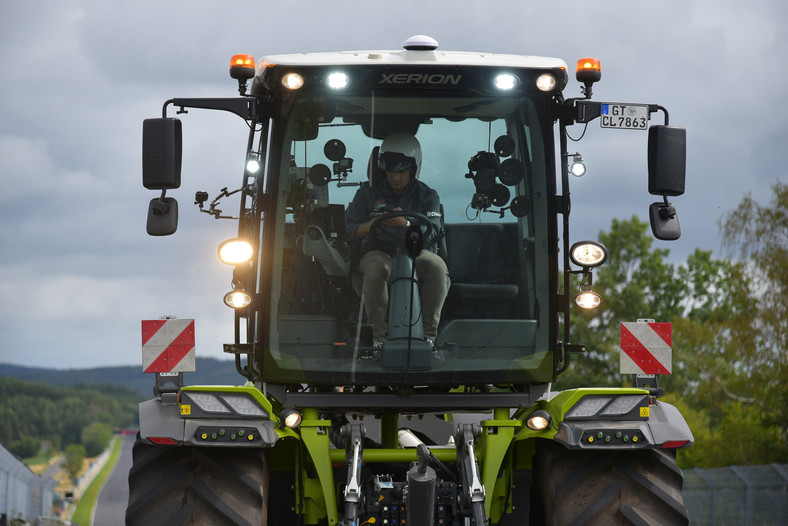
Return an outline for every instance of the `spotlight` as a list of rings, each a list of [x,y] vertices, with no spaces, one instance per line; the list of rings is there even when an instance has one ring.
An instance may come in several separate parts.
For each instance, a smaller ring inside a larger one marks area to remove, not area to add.
[[[250,152],[247,157],[246,170],[251,174],[255,174],[259,171],[261,167],[260,158],[260,154],[256,152]]]
[[[536,80],[536,86],[539,90],[543,92],[547,92],[552,91],[555,87],[557,83],[556,77],[551,74],[545,73],[538,76]]]
[[[304,78],[300,74],[291,72],[286,74],[282,77],[282,85],[287,88],[291,90],[296,90],[300,88],[304,85]]]
[[[605,262],[607,256],[605,247],[599,243],[591,241],[581,241],[573,244],[570,250],[570,260],[576,265],[585,268],[597,267]]]
[[[582,177],[586,171],[586,167],[583,161],[582,155],[578,153],[575,153],[571,164],[569,168],[570,173],[577,177]]]
[[[580,293],[575,298],[575,304],[579,307],[588,310],[598,307],[602,301],[601,297],[587,286],[582,287]]]
[[[500,90],[507,91],[513,89],[519,85],[519,79],[515,76],[511,74],[507,73],[497,74],[493,79],[493,83],[496,88]]]
[[[326,76],[325,81],[327,86],[333,89],[343,89],[348,86],[350,82],[350,78],[347,74],[340,72],[334,72]]]
[[[238,265],[246,263],[251,259],[254,253],[254,247],[248,242],[238,238],[232,238],[221,243],[218,249],[218,256],[221,261],[229,265]]]
[[[226,305],[232,308],[237,309],[241,309],[249,306],[252,300],[251,296],[247,292],[239,288],[237,288],[232,291],[228,293],[224,296],[224,301]]]

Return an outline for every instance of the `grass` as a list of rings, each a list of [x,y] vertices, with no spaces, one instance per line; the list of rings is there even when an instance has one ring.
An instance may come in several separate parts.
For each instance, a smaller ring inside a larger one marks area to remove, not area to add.
[[[90,484],[80,499],[75,511],[71,519],[72,523],[82,526],[90,526],[93,510],[95,507],[99,492],[114,468],[120,455],[121,448],[123,441],[119,437],[114,437],[112,442],[110,455],[108,461],[99,473]]]

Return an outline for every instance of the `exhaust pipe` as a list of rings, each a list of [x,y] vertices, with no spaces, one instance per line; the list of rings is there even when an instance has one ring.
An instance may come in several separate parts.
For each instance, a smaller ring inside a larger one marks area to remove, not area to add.
[[[410,526],[432,526],[434,518],[436,485],[436,473],[429,465],[430,452],[425,444],[421,443],[417,447],[418,463],[409,470],[407,478],[407,521]]]

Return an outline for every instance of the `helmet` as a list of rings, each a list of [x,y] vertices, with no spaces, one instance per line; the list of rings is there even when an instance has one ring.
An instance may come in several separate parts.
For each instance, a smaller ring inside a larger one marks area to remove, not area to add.
[[[411,177],[418,178],[421,166],[422,157],[420,143],[411,133],[405,132],[396,132],[387,136],[380,147],[378,158],[378,167],[384,170],[392,172],[398,172],[410,169]]]

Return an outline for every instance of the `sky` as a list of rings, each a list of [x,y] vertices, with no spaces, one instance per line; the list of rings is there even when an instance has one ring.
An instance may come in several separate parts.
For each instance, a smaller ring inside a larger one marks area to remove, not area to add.
[[[145,234],[147,204],[156,194],[141,185],[141,132],[143,119],[160,116],[163,101],[175,97],[232,97],[238,86],[228,75],[229,57],[240,52],[254,55],[368,49],[399,49],[409,35],[430,34],[444,50],[477,51],[559,57],[573,67],[579,57],[600,57],[603,78],[594,88],[595,101],[659,103],[670,111],[670,124],[687,128],[687,193],[672,199],[678,210],[683,237],[675,242],[654,241],[679,263],[698,247],[724,258],[717,220],[749,194],[763,205],[770,201],[774,182],[787,179],[783,157],[788,141],[788,112],[781,106],[788,83],[788,4],[781,0],[666,0],[528,1],[404,0],[399,2],[294,0],[286,2],[257,1],[149,0],[0,0],[0,363],[67,369],[141,364],[140,320],[168,315],[196,319],[197,367],[201,356],[225,358],[221,343],[233,341],[232,313],[221,300],[230,287],[231,270],[216,259],[217,244],[238,232],[236,223],[200,214],[192,204],[195,191],[206,190],[213,198],[221,188],[240,185],[247,127],[230,113],[194,110],[183,116],[184,153],[182,187],[167,194],[180,202],[180,220],[177,234],[156,239]],[[646,133],[601,129],[594,121],[581,142],[570,145],[583,154],[589,171],[572,182],[572,239],[595,239],[615,218],[648,220],[648,205],[659,199],[647,193]],[[571,77],[566,96],[579,96],[579,86]],[[238,202],[227,197],[224,209],[235,214]]]

